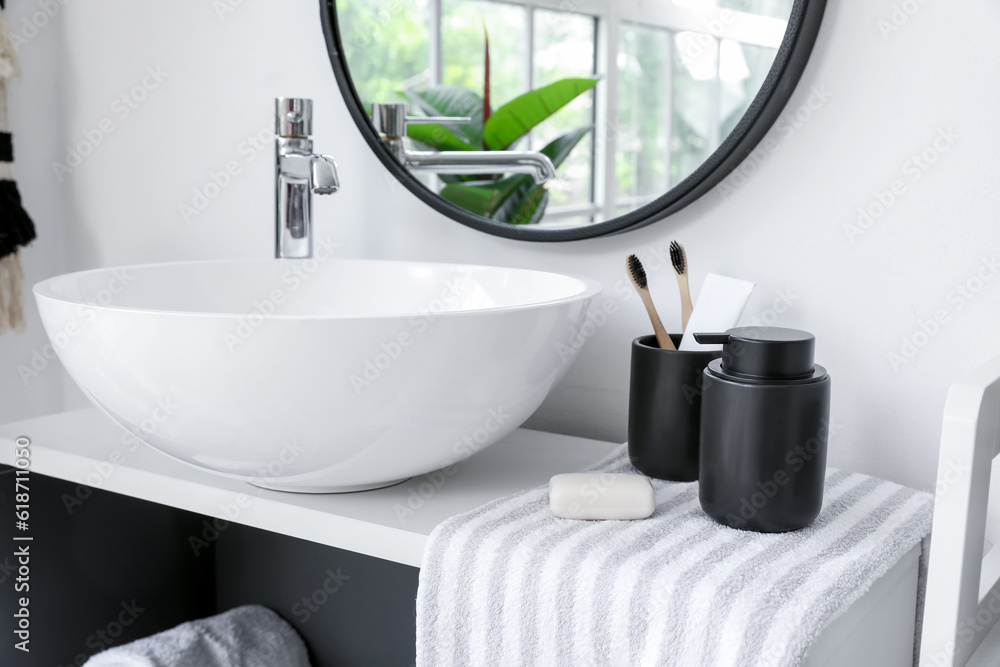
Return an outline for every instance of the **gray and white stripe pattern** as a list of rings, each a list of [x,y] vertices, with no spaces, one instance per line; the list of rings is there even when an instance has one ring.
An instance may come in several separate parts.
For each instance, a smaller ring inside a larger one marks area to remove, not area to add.
[[[549,510],[547,486],[501,499],[441,523],[430,536],[420,573],[417,603],[417,667],[533,666],[635,666],[732,667],[800,665],[810,645],[824,627],[859,597],[930,531],[933,496],[865,475],[829,470],[822,514],[810,527],[793,533],[767,535],[735,530],[716,523],[700,510],[696,484],[652,480],[658,505],[651,518],[635,522],[558,520]],[[624,445],[589,470],[601,472],[634,472]]]

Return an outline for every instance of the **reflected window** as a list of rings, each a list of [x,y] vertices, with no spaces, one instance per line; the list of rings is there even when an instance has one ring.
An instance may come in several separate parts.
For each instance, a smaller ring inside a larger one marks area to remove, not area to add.
[[[493,110],[527,92],[567,78],[601,77],[596,89],[586,90],[515,142],[512,148],[537,151],[582,128],[590,128],[558,166],[557,177],[546,184],[542,213],[530,223],[550,227],[575,226],[610,219],[652,202],[692,174],[715,151],[743,117],[769,71],[785,31],[793,0],[662,0],[642,3],[606,0],[559,4],[560,9],[545,9],[524,0],[337,0],[345,53],[353,81],[364,103],[398,101],[401,94],[441,85],[459,86],[483,97],[486,87],[485,42],[489,38],[489,93]],[[424,175],[419,178],[436,192],[480,185],[502,191],[503,173],[491,181]],[[610,48],[599,49],[598,35],[613,35]],[[575,10],[586,5],[591,14]]]
[[[393,0],[393,4],[360,0],[337,0],[337,9],[345,57],[348,62],[352,81],[364,105],[369,108],[372,103],[391,101],[397,98],[396,92],[401,89],[430,82],[429,69],[431,61],[430,16],[431,0]]]
[[[489,35],[490,51],[494,58],[490,74],[491,95],[494,107],[521,94],[531,88],[527,73],[529,50],[525,38],[525,8],[515,5],[487,0],[443,0],[441,26],[441,73],[435,82],[465,87],[482,95],[485,82],[485,34]]]

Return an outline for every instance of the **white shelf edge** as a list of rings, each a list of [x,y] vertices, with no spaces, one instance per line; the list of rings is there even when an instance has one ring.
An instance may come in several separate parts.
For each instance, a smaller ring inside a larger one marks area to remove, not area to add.
[[[441,521],[495,499],[545,483],[552,474],[575,471],[605,456],[616,444],[563,435],[520,429],[469,459],[416,517],[405,521],[394,512],[424,480],[420,477],[388,489],[351,494],[316,496],[266,490],[180,462],[145,445],[114,465],[110,474],[87,486],[219,519],[419,568],[430,532]],[[14,465],[14,437],[23,434],[31,437],[31,472],[81,485],[97,466],[109,466],[108,454],[120,448],[121,429],[93,407],[0,426],[0,464]]]
[[[222,511],[222,507],[235,502],[238,492],[170,475],[157,473],[121,465],[118,474],[93,487],[99,489],[219,519],[231,520],[237,523],[412,566],[419,568],[427,539],[424,535],[302,507],[294,507],[294,511],[316,519],[316,524],[308,533],[297,526],[290,526],[275,515],[291,510],[291,506],[273,498],[243,494],[250,498],[249,506],[239,507],[239,514],[231,519]],[[95,460],[89,457],[33,444],[31,472],[79,484],[82,470],[89,473]],[[13,465],[14,440],[0,436],[0,464]],[[169,481],[170,488],[155,482]],[[384,547],[386,540],[392,541],[393,547]]]

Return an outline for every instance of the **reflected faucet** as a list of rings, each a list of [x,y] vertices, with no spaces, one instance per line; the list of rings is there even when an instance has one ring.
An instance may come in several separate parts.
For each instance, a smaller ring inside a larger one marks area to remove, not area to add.
[[[404,102],[403,103],[374,104],[372,108],[372,121],[376,131],[380,133],[386,146],[397,160],[411,171],[454,175],[512,173],[531,175],[536,184],[540,184],[556,176],[555,168],[549,157],[539,152],[529,151],[407,151],[404,140],[407,134],[406,128],[408,124],[463,124],[471,122],[470,117],[416,117],[407,115],[407,106]]]
[[[312,258],[312,193],[323,195],[336,193],[340,186],[336,163],[330,156],[312,154],[312,100],[301,98],[276,98],[276,258]]]

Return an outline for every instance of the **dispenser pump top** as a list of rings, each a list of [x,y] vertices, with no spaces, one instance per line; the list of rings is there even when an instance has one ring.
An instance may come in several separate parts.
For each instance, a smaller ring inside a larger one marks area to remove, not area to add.
[[[722,333],[694,333],[695,340],[703,344],[721,344],[725,346],[722,358],[721,370],[726,374],[753,380],[793,380],[811,377],[816,369],[814,362],[815,338],[812,334],[800,330],[776,327],[737,327]]]

